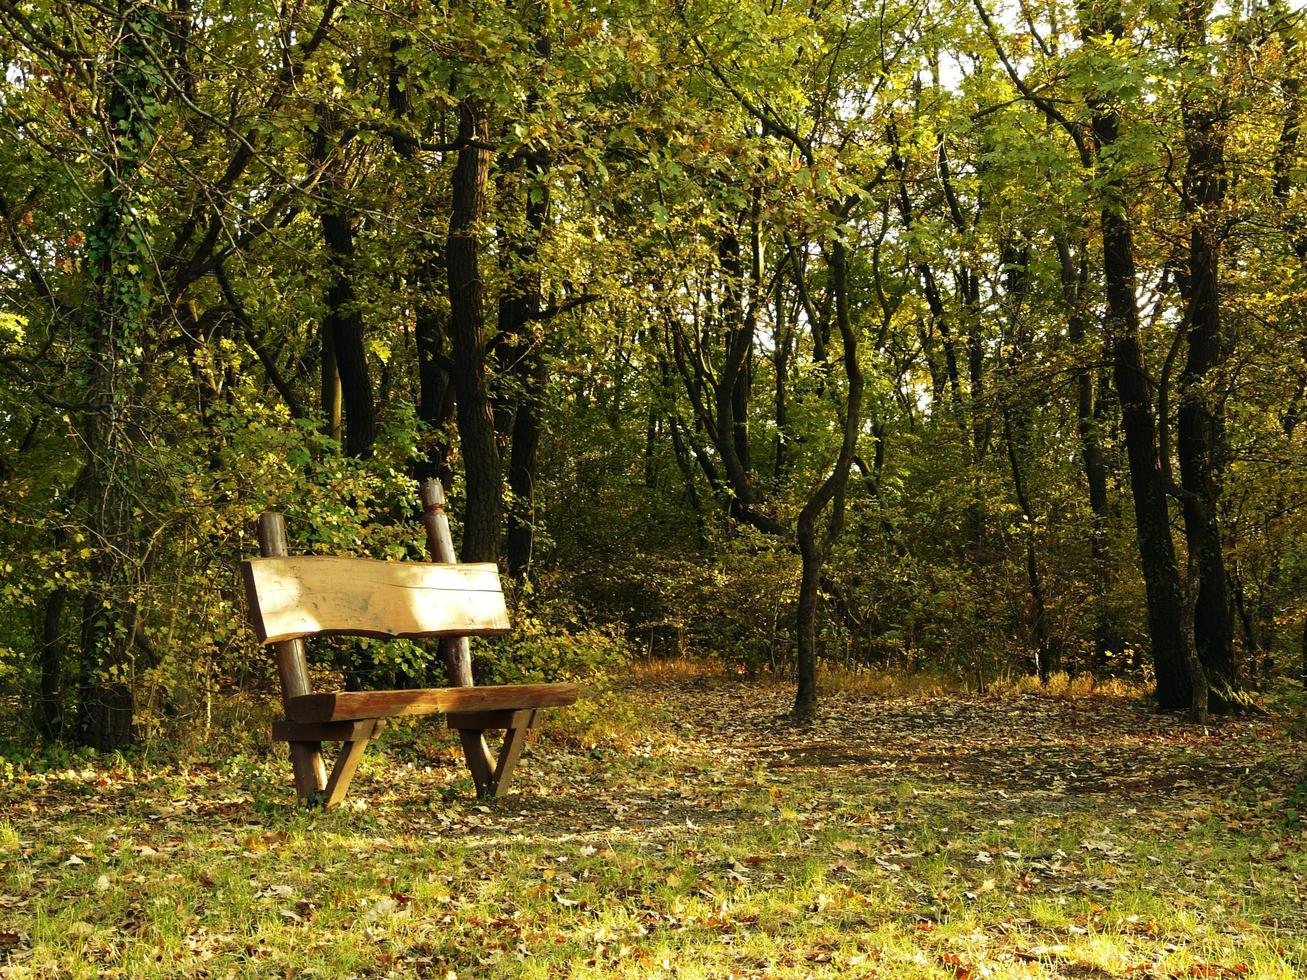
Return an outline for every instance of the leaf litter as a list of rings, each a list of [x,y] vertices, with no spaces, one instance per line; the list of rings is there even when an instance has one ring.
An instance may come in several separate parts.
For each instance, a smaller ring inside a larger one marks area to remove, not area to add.
[[[625,744],[583,745],[561,733],[530,748],[511,796],[491,806],[474,801],[454,747],[370,756],[355,786],[361,807],[308,815],[293,807],[283,759],[246,767],[194,761],[137,772],[82,770],[24,775],[0,786],[0,803],[19,844],[0,854],[0,977],[170,975],[614,975],[976,977],[1292,977],[1304,970],[1303,831],[1282,819],[1293,749],[1269,719],[1248,716],[1197,729],[1123,699],[1054,700],[1034,696],[893,698],[830,694],[816,723],[797,727],[787,720],[788,692],[773,686],[663,682],[630,692],[649,724]]]

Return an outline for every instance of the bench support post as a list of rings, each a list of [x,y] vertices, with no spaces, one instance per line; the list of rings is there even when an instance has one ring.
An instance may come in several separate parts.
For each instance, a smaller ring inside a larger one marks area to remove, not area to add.
[[[536,709],[451,713],[448,717],[447,726],[458,730],[475,784],[478,798],[495,799],[505,795],[515,768],[525,744],[526,736],[536,717]],[[504,740],[493,766],[483,735],[485,729],[505,729]]]
[[[315,796],[327,788],[327,776],[321,750],[321,742],[316,740],[290,741],[289,750],[298,798],[311,806]],[[313,693],[302,639],[295,639],[273,644],[284,701],[294,697]],[[280,513],[264,512],[257,523],[261,555],[265,557],[284,557],[288,553],[284,520]]]
[[[376,719],[367,734],[343,743],[325,790],[324,806],[330,808],[340,804],[344,799],[368,743],[385,726],[385,719]]]
[[[433,478],[425,480],[419,489],[429,556],[433,562],[456,564],[458,560],[445,507],[446,500],[444,490],[439,480]],[[483,796],[482,785],[488,786],[493,777],[489,750],[480,731],[460,730],[460,738],[466,763],[476,785],[478,796]],[[446,666],[451,686],[468,687],[473,686],[469,638],[464,635],[443,638],[440,647]]]

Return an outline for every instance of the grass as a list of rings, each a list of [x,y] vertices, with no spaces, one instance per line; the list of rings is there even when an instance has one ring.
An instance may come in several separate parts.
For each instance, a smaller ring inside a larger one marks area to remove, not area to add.
[[[351,806],[308,813],[291,806],[285,762],[277,753],[129,766],[84,760],[43,773],[19,765],[0,788],[0,977],[347,976],[811,977],[1295,977],[1307,973],[1304,834],[1290,812],[1299,750],[1268,719],[1240,719],[1206,732],[1150,715],[1130,698],[940,695],[871,698],[857,690],[829,694],[822,723],[798,730],[780,719],[789,692],[720,679],[708,687],[645,674],[623,697],[621,738],[546,736],[529,750],[511,797],[492,806],[477,804],[447,736],[435,725],[398,727],[364,764]]]

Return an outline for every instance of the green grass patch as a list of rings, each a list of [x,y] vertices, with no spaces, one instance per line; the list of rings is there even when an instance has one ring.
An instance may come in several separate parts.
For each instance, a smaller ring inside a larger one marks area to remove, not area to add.
[[[0,791],[0,977],[346,976],[889,977],[1295,977],[1304,974],[1304,835],[1284,817],[1294,746],[1266,719],[1243,719],[1204,733],[1148,714],[1129,702],[1084,706],[1023,697],[870,699],[853,692],[827,702],[827,720],[808,730],[781,721],[785,691],[660,683],[623,696],[648,724],[610,741],[547,734],[528,751],[512,795],[493,806],[476,802],[452,741],[435,725],[399,730],[365,761],[350,804],[331,812],[304,812],[293,805],[285,760],[275,753],[143,765],[79,759],[63,769],[13,771]]]

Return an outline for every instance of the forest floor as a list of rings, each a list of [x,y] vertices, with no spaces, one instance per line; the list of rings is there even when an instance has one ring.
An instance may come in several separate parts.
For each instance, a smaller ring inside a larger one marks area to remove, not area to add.
[[[277,751],[190,763],[84,760],[47,771],[0,764],[0,978],[121,976],[396,977],[570,976],[681,977],[1307,977],[1307,834],[1303,826],[1302,750],[1263,715],[1192,727],[1124,698],[827,695],[819,723],[799,729],[784,719],[788,689],[709,677],[686,681],[650,673],[617,693],[625,731],[592,745],[549,732],[527,749],[510,796],[490,806],[475,801],[452,740],[437,724],[396,728],[366,761],[345,808],[309,814],[292,806],[286,761]]]

